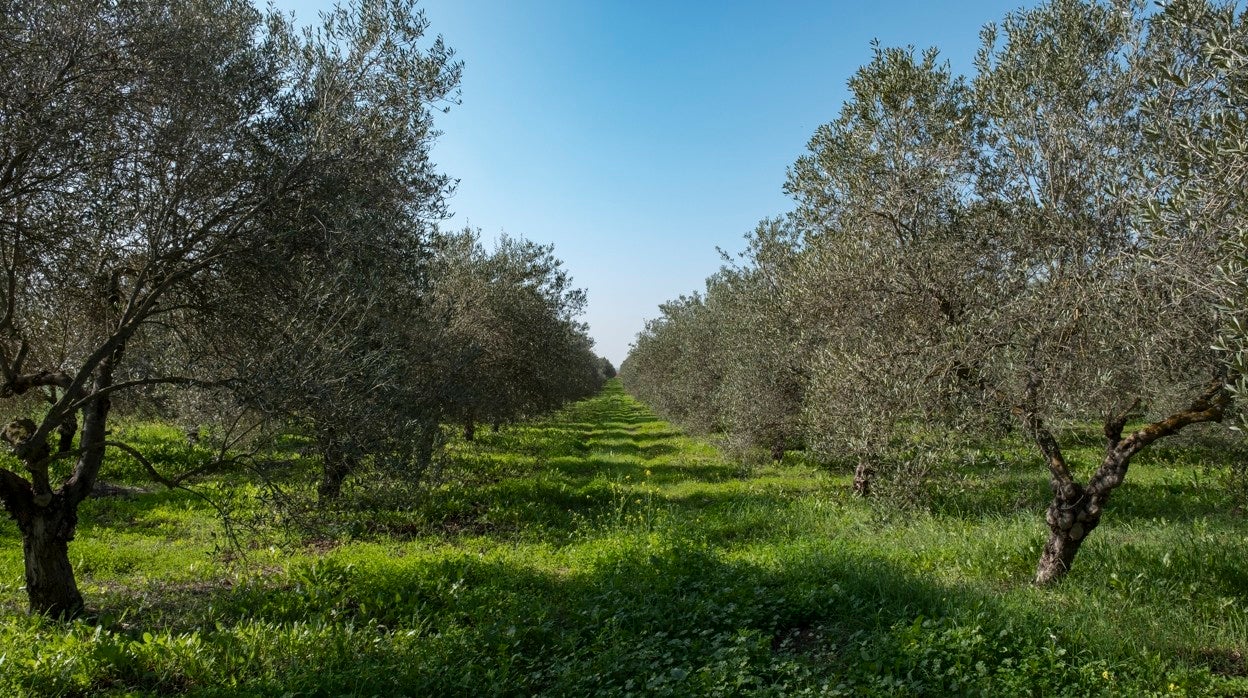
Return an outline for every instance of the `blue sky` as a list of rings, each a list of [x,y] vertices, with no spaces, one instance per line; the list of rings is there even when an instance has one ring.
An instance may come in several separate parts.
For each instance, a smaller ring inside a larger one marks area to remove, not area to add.
[[[787,212],[792,204],[782,192],[786,168],[801,155],[816,127],[835,118],[846,95],[845,82],[870,56],[870,40],[877,38],[885,45],[937,46],[957,71],[969,72],[982,24],[998,20],[1022,2],[985,0],[958,2],[761,2],[507,0],[423,0],[433,34],[441,34],[465,64],[461,104],[436,119],[442,134],[433,152],[439,169],[460,180],[448,226],[478,226],[487,240],[504,232],[551,244],[589,298],[588,322],[599,352],[618,365],[645,319],[656,316],[658,303],[699,289],[720,264],[716,246],[736,252],[758,220]],[[317,0],[277,0],[276,6],[307,22],[332,2]]]

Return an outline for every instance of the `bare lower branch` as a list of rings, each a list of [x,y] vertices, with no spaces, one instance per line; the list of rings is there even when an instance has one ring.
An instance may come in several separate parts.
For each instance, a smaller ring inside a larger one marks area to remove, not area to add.
[[[1023,414],[1022,419],[1024,427],[1045,458],[1055,489],[1065,490],[1075,486],[1074,480],[1057,440],[1047,428],[1039,417],[1033,413]]]
[[[90,401],[106,395],[126,389],[137,387],[160,385],[170,385],[187,387],[216,388],[225,386],[229,384],[228,380],[209,381],[187,377],[174,376],[170,377],[139,379],[120,382],[99,390],[94,391],[69,406],[70,412],[79,410]]]
[[[1185,410],[1174,414],[1162,420],[1150,424],[1134,432],[1122,440],[1117,450],[1129,457],[1156,440],[1175,433],[1189,425],[1202,422],[1221,422],[1226,409],[1230,404],[1231,398],[1222,379],[1217,379]]]
[[[4,386],[0,387],[0,395],[8,396],[21,395],[33,388],[50,386],[68,389],[74,380],[65,372],[56,372],[42,371],[33,374],[21,375],[7,372],[7,380]]]
[[[121,450],[135,458],[149,475],[154,480],[171,489],[184,488],[182,483],[193,477],[229,463],[229,461],[214,460],[171,477],[161,474],[141,452],[129,445],[121,442],[105,441],[103,445]]]

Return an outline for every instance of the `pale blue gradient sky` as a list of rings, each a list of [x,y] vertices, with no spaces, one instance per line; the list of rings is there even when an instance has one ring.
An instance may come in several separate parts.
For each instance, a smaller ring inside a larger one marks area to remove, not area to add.
[[[970,0],[954,3],[905,1],[885,2],[746,1],[736,2],[517,0],[423,0],[433,34],[441,34],[465,64],[461,105],[436,119],[442,132],[433,156],[441,170],[460,180],[448,226],[475,225],[488,240],[503,232],[551,243],[589,299],[588,321],[599,352],[618,365],[645,319],[656,316],[658,303],[702,288],[704,279],[721,265],[716,246],[736,252],[758,220],[788,211],[792,204],[782,192],[786,169],[803,151],[816,126],[835,118],[846,95],[845,82],[870,56],[870,40],[877,38],[885,45],[937,46],[957,71],[969,73],[983,23],[1000,19],[1024,0]],[[310,21],[333,0],[276,0],[278,9],[294,11],[301,22]]]

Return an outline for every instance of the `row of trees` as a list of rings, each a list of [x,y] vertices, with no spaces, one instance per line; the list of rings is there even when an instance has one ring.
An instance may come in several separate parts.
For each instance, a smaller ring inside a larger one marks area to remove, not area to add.
[[[0,466],[0,502],[21,530],[31,611],[65,616],[83,608],[67,552],[81,504],[96,487],[111,449],[128,452],[164,484],[179,484],[192,474],[158,473],[141,451],[110,433],[110,416],[124,406],[211,429],[219,438],[220,458],[196,467],[199,473],[279,432],[295,429],[311,437],[321,458],[320,497],[334,499],[348,476],[384,471],[415,479],[427,468],[445,423],[503,422],[593,392],[602,381],[603,366],[577,317],[585,301],[547,247],[507,238],[488,251],[474,231],[438,231],[452,182],[432,164],[433,114],[455,101],[461,66],[409,0],[365,0],[328,12],[317,29],[297,31],[286,17],[239,0],[3,0],[0,32],[0,393],[17,417],[2,431],[14,457]]]
[[[855,488],[865,495],[879,472],[906,478],[914,462],[943,447],[1014,429],[1035,442],[1054,491],[1046,517],[1050,533],[1035,575],[1040,584],[1063,576],[1139,450],[1194,423],[1222,421],[1245,382],[1245,195],[1248,185],[1245,91],[1248,81],[1248,17],[1232,3],[1178,0],[1150,13],[1137,1],[1053,0],[984,28],[973,76],[956,76],[935,52],[879,47],[848,83],[850,95],[837,119],[819,128],[788,174],[786,189],[797,203],[793,213],[761,224],[748,237],[748,249],[707,281],[706,292],[668,302],[640,334],[620,373],[628,388],[678,421],[771,450],[777,458],[792,447],[856,464]],[[1104,453],[1083,481],[1061,447],[1070,431],[1091,421],[1103,426]]]

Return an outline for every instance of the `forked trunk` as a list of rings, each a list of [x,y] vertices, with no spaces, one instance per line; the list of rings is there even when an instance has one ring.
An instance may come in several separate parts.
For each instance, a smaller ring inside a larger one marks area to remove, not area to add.
[[[1049,469],[1054,498],[1047,511],[1046,520],[1050,533],[1038,564],[1034,581],[1038,585],[1046,585],[1061,579],[1067,574],[1082,543],[1099,524],[1106,504],[1112,492],[1124,482],[1132,459],[1138,452],[1158,439],[1174,434],[1191,424],[1221,420],[1230,398],[1224,389],[1223,379],[1218,378],[1186,409],[1146,425],[1124,436],[1125,424],[1141,402],[1136,401],[1120,413],[1107,415],[1104,427],[1106,442],[1104,458],[1084,487],[1075,481],[1057,440],[1034,413],[1022,412],[1023,424],[1044,456]]]
[[[90,389],[96,395],[82,401],[79,453],[71,474],[54,491],[51,479],[48,439],[55,430],[59,436],[58,453],[66,453],[77,421],[71,413],[57,415],[58,407],[76,395],[66,393],[53,407],[43,425],[36,428],[30,420],[16,420],[5,429],[3,436],[30,475],[29,480],[0,466],[0,503],[16,523],[22,536],[26,587],[30,613],[69,619],[84,610],[84,600],[78,588],[68,554],[68,545],[75,533],[78,506],[93,490],[103,463],[108,434],[107,419],[111,406],[107,391],[112,385],[113,367],[124,351],[124,336],[118,334],[109,353],[100,360]]]
[[[76,516],[64,498],[57,496],[48,506],[32,513],[28,520],[20,524],[25,564],[25,577],[30,613],[65,619],[79,615],[84,607],[83,597],[78,589],[68,554],[68,543],[73,538]]]

